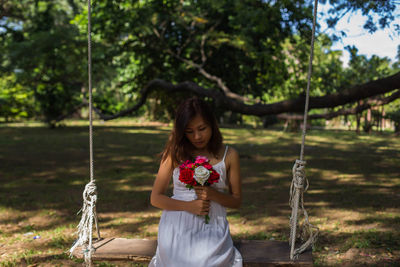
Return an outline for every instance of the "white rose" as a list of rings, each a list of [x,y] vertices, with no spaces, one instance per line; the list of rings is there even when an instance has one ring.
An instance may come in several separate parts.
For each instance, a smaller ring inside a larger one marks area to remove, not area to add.
[[[204,184],[208,179],[210,175],[210,171],[206,168],[202,166],[198,166],[200,167],[195,168],[194,175],[194,179],[203,186]]]

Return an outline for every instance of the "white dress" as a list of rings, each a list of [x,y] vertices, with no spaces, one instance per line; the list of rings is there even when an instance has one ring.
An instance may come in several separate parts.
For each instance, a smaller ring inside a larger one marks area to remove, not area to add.
[[[160,219],[158,234],[158,243],[156,254],[149,263],[148,267],[242,267],[242,257],[239,251],[233,246],[233,242],[230,234],[228,222],[226,218],[226,208],[211,200],[209,214],[210,220],[206,225],[204,216],[200,216],[184,211],[174,211],[164,210]],[[195,191],[187,189],[184,183],[179,181],[179,166],[173,170],[173,199],[188,201],[197,199]],[[225,157],[228,149],[227,145],[223,159],[212,167],[221,175],[218,182],[211,186],[221,192],[227,192]]]

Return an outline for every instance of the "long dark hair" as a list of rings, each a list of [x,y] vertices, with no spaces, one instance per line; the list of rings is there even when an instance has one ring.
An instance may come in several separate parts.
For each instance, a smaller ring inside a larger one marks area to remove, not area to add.
[[[170,134],[169,138],[163,151],[161,161],[163,161],[170,157],[172,161],[172,168],[178,166],[181,162],[191,158],[192,157],[191,153],[195,148],[185,135],[185,130],[190,121],[199,114],[203,119],[212,129],[212,134],[207,149],[211,153],[216,157],[222,145],[223,138],[219,129],[216,118],[208,104],[203,100],[197,97],[192,97],[183,101],[178,107],[175,113],[175,118],[173,128]]]

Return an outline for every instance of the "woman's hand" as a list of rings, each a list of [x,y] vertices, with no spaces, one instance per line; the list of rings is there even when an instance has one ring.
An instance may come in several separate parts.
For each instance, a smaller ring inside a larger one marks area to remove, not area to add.
[[[198,199],[205,200],[212,200],[213,194],[214,196],[215,191],[214,189],[208,186],[194,186],[194,189],[196,193]]]
[[[198,199],[188,202],[190,203],[188,212],[192,213],[196,215],[207,215],[209,211],[210,207],[210,201],[208,200],[202,200]]]

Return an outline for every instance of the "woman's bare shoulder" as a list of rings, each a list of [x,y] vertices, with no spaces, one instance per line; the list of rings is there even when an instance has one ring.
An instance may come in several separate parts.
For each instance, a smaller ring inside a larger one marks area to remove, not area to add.
[[[239,153],[233,146],[229,145],[228,147],[227,156],[229,155],[231,157],[235,157],[239,155]]]
[[[227,165],[230,165],[232,163],[237,163],[239,160],[239,152],[233,147],[229,145],[226,157],[226,161]]]
[[[162,168],[168,171],[172,172],[176,166],[175,165],[177,164],[174,164],[172,159],[170,155],[166,156],[166,157],[161,159],[160,164],[160,168]]]

